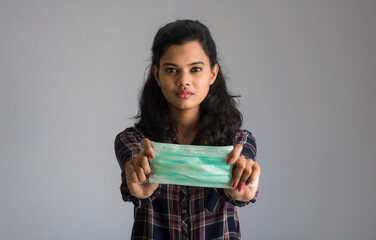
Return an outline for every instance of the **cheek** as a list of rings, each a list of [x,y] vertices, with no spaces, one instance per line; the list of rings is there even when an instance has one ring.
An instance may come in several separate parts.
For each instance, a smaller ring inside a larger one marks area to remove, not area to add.
[[[165,91],[173,89],[174,85],[173,81],[170,79],[164,79],[162,80],[161,78],[160,83],[160,89],[161,87],[162,91]]]
[[[206,86],[210,85],[210,77],[209,73],[203,73],[202,75],[197,77],[195,82],[197,86],[204,87],[208,87]]]
[[[170,95],[168,93],[170,92],[167,86],[162,86],[161,84],[161,90],[164,97],[166,98]]]
[[[195,86],[197,90],[198,89],[199,89],[204,92],[208,92],[209,90],[210,84],[209,79],[205,78],[206,79],[203,79],[199,81],[197,81]]]

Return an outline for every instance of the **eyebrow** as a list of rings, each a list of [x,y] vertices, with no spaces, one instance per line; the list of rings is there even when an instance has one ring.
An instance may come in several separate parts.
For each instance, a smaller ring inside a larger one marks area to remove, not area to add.
[[[164,62],[163,66],[173,66],[178,67],[178,65],[173,63],[167,63],[169,62],[165,63]],[[199,64],[206,65],[202,62],[194,62],[187,65],[190,66]]]

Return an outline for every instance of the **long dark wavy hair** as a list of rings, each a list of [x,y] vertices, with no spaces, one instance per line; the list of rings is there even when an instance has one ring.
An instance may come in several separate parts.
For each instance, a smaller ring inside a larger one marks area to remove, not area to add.
[[[160,60],[167,48],[172,45],[182,45],[190,41],[196,40],[200,42],[204,50],[210,61],[211,69],[218,63],[216,46],[208,28],[199,21],[187,20],[177,20],[177,21],[169,23],[159,29],[154,39],[152,49],[152,62],[148,69],[148,76],[140,93],[139,102],[139,111],[135,118],[138,119],[135,125],[137,129],[141,130],[150,140],[162,142],[170,142],[171,137],[175,136],[174,129],[174,120],[171,115],[168,107],[168,103],[162,93],[152,72],[152,65],[159,67]],[[216,80],[210,87],[208,94],[200,105],[200,119],[197,133],[194,142],[201,145],[221,146],[230,144],[231,137],[242,124],[242,115],[236,107],[235,96],[230,95],[228,91],[225,79],[219,65],[219,69]]]

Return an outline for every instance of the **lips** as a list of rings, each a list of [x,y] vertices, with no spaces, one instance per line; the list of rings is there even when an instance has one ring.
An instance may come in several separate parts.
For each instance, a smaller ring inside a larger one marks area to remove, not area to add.
[[[179,98],[186,99],[193,95],[193,93],[189,91],[185,90],[181,90],[175,93],[175,95]]]

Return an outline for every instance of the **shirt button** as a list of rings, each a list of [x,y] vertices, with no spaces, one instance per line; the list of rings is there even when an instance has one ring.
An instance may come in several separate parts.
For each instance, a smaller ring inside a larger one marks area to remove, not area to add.
[[[184,208],[182,211],[183,214],[186,214],[187,212],[186,208],[185,210]]]

